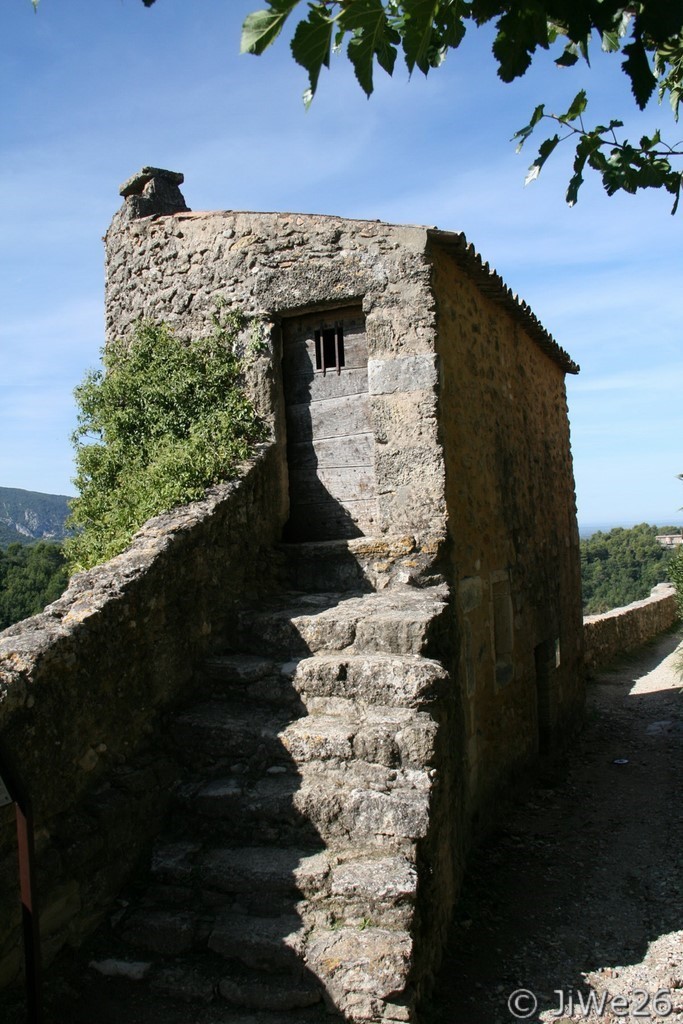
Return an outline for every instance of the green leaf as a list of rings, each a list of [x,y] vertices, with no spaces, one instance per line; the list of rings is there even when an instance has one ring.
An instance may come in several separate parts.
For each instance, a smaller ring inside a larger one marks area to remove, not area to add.
[[[428,73],[431,63],[429,58],[433,43],[434,21],[440,6],[439,0],[404,0],[403,5],[404,13],[402,33],[402,40],[406,64],[410,72],[417,66],[424,74]]]
[[[678,122],[680,101],[683,94],[683,35],[658,48],[655,54],[655,71],[659,78],[659,85],[658,90],[660,103],[666,93],[669,92],[669,100],[675,120]]]
[[[619,32],[616,30],[611,31],[606,31],[602,33],[602,42],[601,47],[604,52],[615,52],[619,50],[621,45]]]
[[[356,0],[354,4],[343,10],[339,19],[341,33],[349,29],[353,32],[347,51],[359,83],[368,97],[373,92],[373,64],[375,57],[383,69],[389,74],[393,73],[397,53],[396,44],[401,41],[398,32],[389,25],[386,10],[381,0]]]
[[[514,6],[500,17],[497,23],[498,33],[493,45],[493,52],[499,64],[498,74],[503,81],[510,82],[524,74],[531,63],[531,58],[537,47],[547,49],[549,45],[548,22],[545,10],[542,4],[536,0],[531,0],[523,6]]]
[[[543,166],[558,144],[560,140],[558,134],[545,140],[539,148],[538,156],[529,169],[524,184],[527,185],[533,181],[538,177]]]
[[[574,206],[578,200],[578,194],[580,187],[584,180],[583,176],[583,172],[586,162],[591,155],[601,144],[599,137],[594,133],[590,133],[582,136],[576,148],[575,158],[573,166],[573,173],[568,186],[566,194],[566,201],[570,207]]]
[[[580,90],[574,98],[566,113],[560,116],[559,119],[562,123],[569,123],[577,119],[585,110],[587,106],[587,95],[585,90]]]
[[[540,104],[535,109],[528,125],[516,132],[513,136],[511,141],[518,139],[520,140],[516,148],[516,152],[520,152],[524,144],[532,133],[534,128],[544,116],[544,104]]]
[[[579,54],[577,45],[574,43],[568,43],[561,56],[555,60],[555,64],[560,67],[570,67],[576,64],[579,59]]]
[[[278,36],[288,16],[300,0],[271,0],[270,10],[260,10],[247,15],[242,27],[242,33],[240,47],[240,52],[260,55]]]
[[[321,6],[316,6],[309,9],[308,19],[299,23],[292,39],[291,46],[292,54],[296,62],[306,69],[309,76],[310,88],[305,95],[305,102],[308,106],[316,90],[319,76],[322,66],[329,67],[331,45],[334,26],[333,20],[328,17]]]
[[[627,58],[622,65],[624,71],[630,79],[632,92],[638,106],[642,110],[650,99],[656,87],[656,78],[650,66],[646,51],[641,38],[637,38],[623,48]]]
[[[647,3],[641,2],[637,17],[638,31],[643,37],[653,41],[656,47],[675,37],[680,37],[683,32],[683,6],[675,0],[667,0],[661,2],[651,0]]]
[[[466,28],[465,19],[471,18],[471,4],[465,0],[447,0],[440,5],[434,25],[438,40],[439,46],[445,49],[458,47],[466,34]]]
[[[661,143],[661,132],[657,129],[651,137],[646,136],[642,136],[640,140],[640,147],[645,153]]]

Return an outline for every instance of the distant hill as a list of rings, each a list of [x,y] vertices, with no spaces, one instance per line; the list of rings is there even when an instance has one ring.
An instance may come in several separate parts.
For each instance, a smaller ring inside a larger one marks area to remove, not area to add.
[[[54,495],[14,488],[0,487],[0,546],[5,547],[12,542],[32,543],[38,540],[62,541],[66,534],[65,521],[69,513],[68,503],[70,499],[64,495]]]

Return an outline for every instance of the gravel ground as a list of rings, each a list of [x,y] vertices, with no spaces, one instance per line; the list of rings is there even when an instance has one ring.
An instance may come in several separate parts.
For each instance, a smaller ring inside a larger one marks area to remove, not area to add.
[[[658,1021],[683,1022],[683,676],[683,645],[680,634],[669,634],[589,682],[586,723],[556,781],[527,793],[503,813],[500,829],[475,852],[433,1003],[424,1024],[507,1024],[521,1020],[544,1024]]]

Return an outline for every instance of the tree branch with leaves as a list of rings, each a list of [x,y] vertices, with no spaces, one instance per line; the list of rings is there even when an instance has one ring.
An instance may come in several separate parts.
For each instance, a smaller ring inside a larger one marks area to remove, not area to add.
[[[359,84],[368,97],[373,93],[375,66],[392,76],[400,53],[411,75],[417,68],[425,75],[442,64],[449,51],[457,49],[469,28],[495,22],[494,56],[500,78],[508,83],[524,75],[538,51],[561,47],[554,64],[567,68],[582,60],[590,64],[590,47],[596,40],[605,54],[622,54],[622,69],[628,80],[636,106],[642,111],[657,92],[660,102],[667,98],[677,123],[683,80],[683,4],[674,0],[526,0],[505,4],[489,0],[267,0],[266,7],[248,15],[242,27],[241,52],[260,55],[275,42],[293,12],[306,12],[296,26],[290,43],[292,56],[308,73],[309,85],[303,100],[309,105],[317,89],[322,68],[330,68],[332,55],[345,47]],[[646,188],[661,188],[674,195],[673,213],[678,206],[683,174],[674,165],[683,155],[683,144],[664,142],[660,129],[634,143],[618,134],[624,123],[613,118],[607,125],[588,125],[586,115],[588,96],[582,89],[562,115],[547,112],[544,103],[537,106],[528,124],[513,135],[520,149],[538,127],[552,122],[562,129],[542,141],[526,180],[533,181],[557,146],[570,140],[575,146],[574,166],[566,197],[570,206],[576,202],[586,166],[598,172],[609,196],[619,191],[630,193]],[[156,0],[142,0],[149,7]]]

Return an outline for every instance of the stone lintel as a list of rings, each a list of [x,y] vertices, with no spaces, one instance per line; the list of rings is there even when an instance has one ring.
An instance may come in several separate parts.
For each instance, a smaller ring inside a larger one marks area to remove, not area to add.
[[[154,178],[160,178],[169,183],[178,186],[184,182],[184,173],[172,171],[166,169],[149,166],[144,166],[141,170],[125,181],[119,188],[119,194],[124,198],[129,196],[142,194],[144,187]]]

